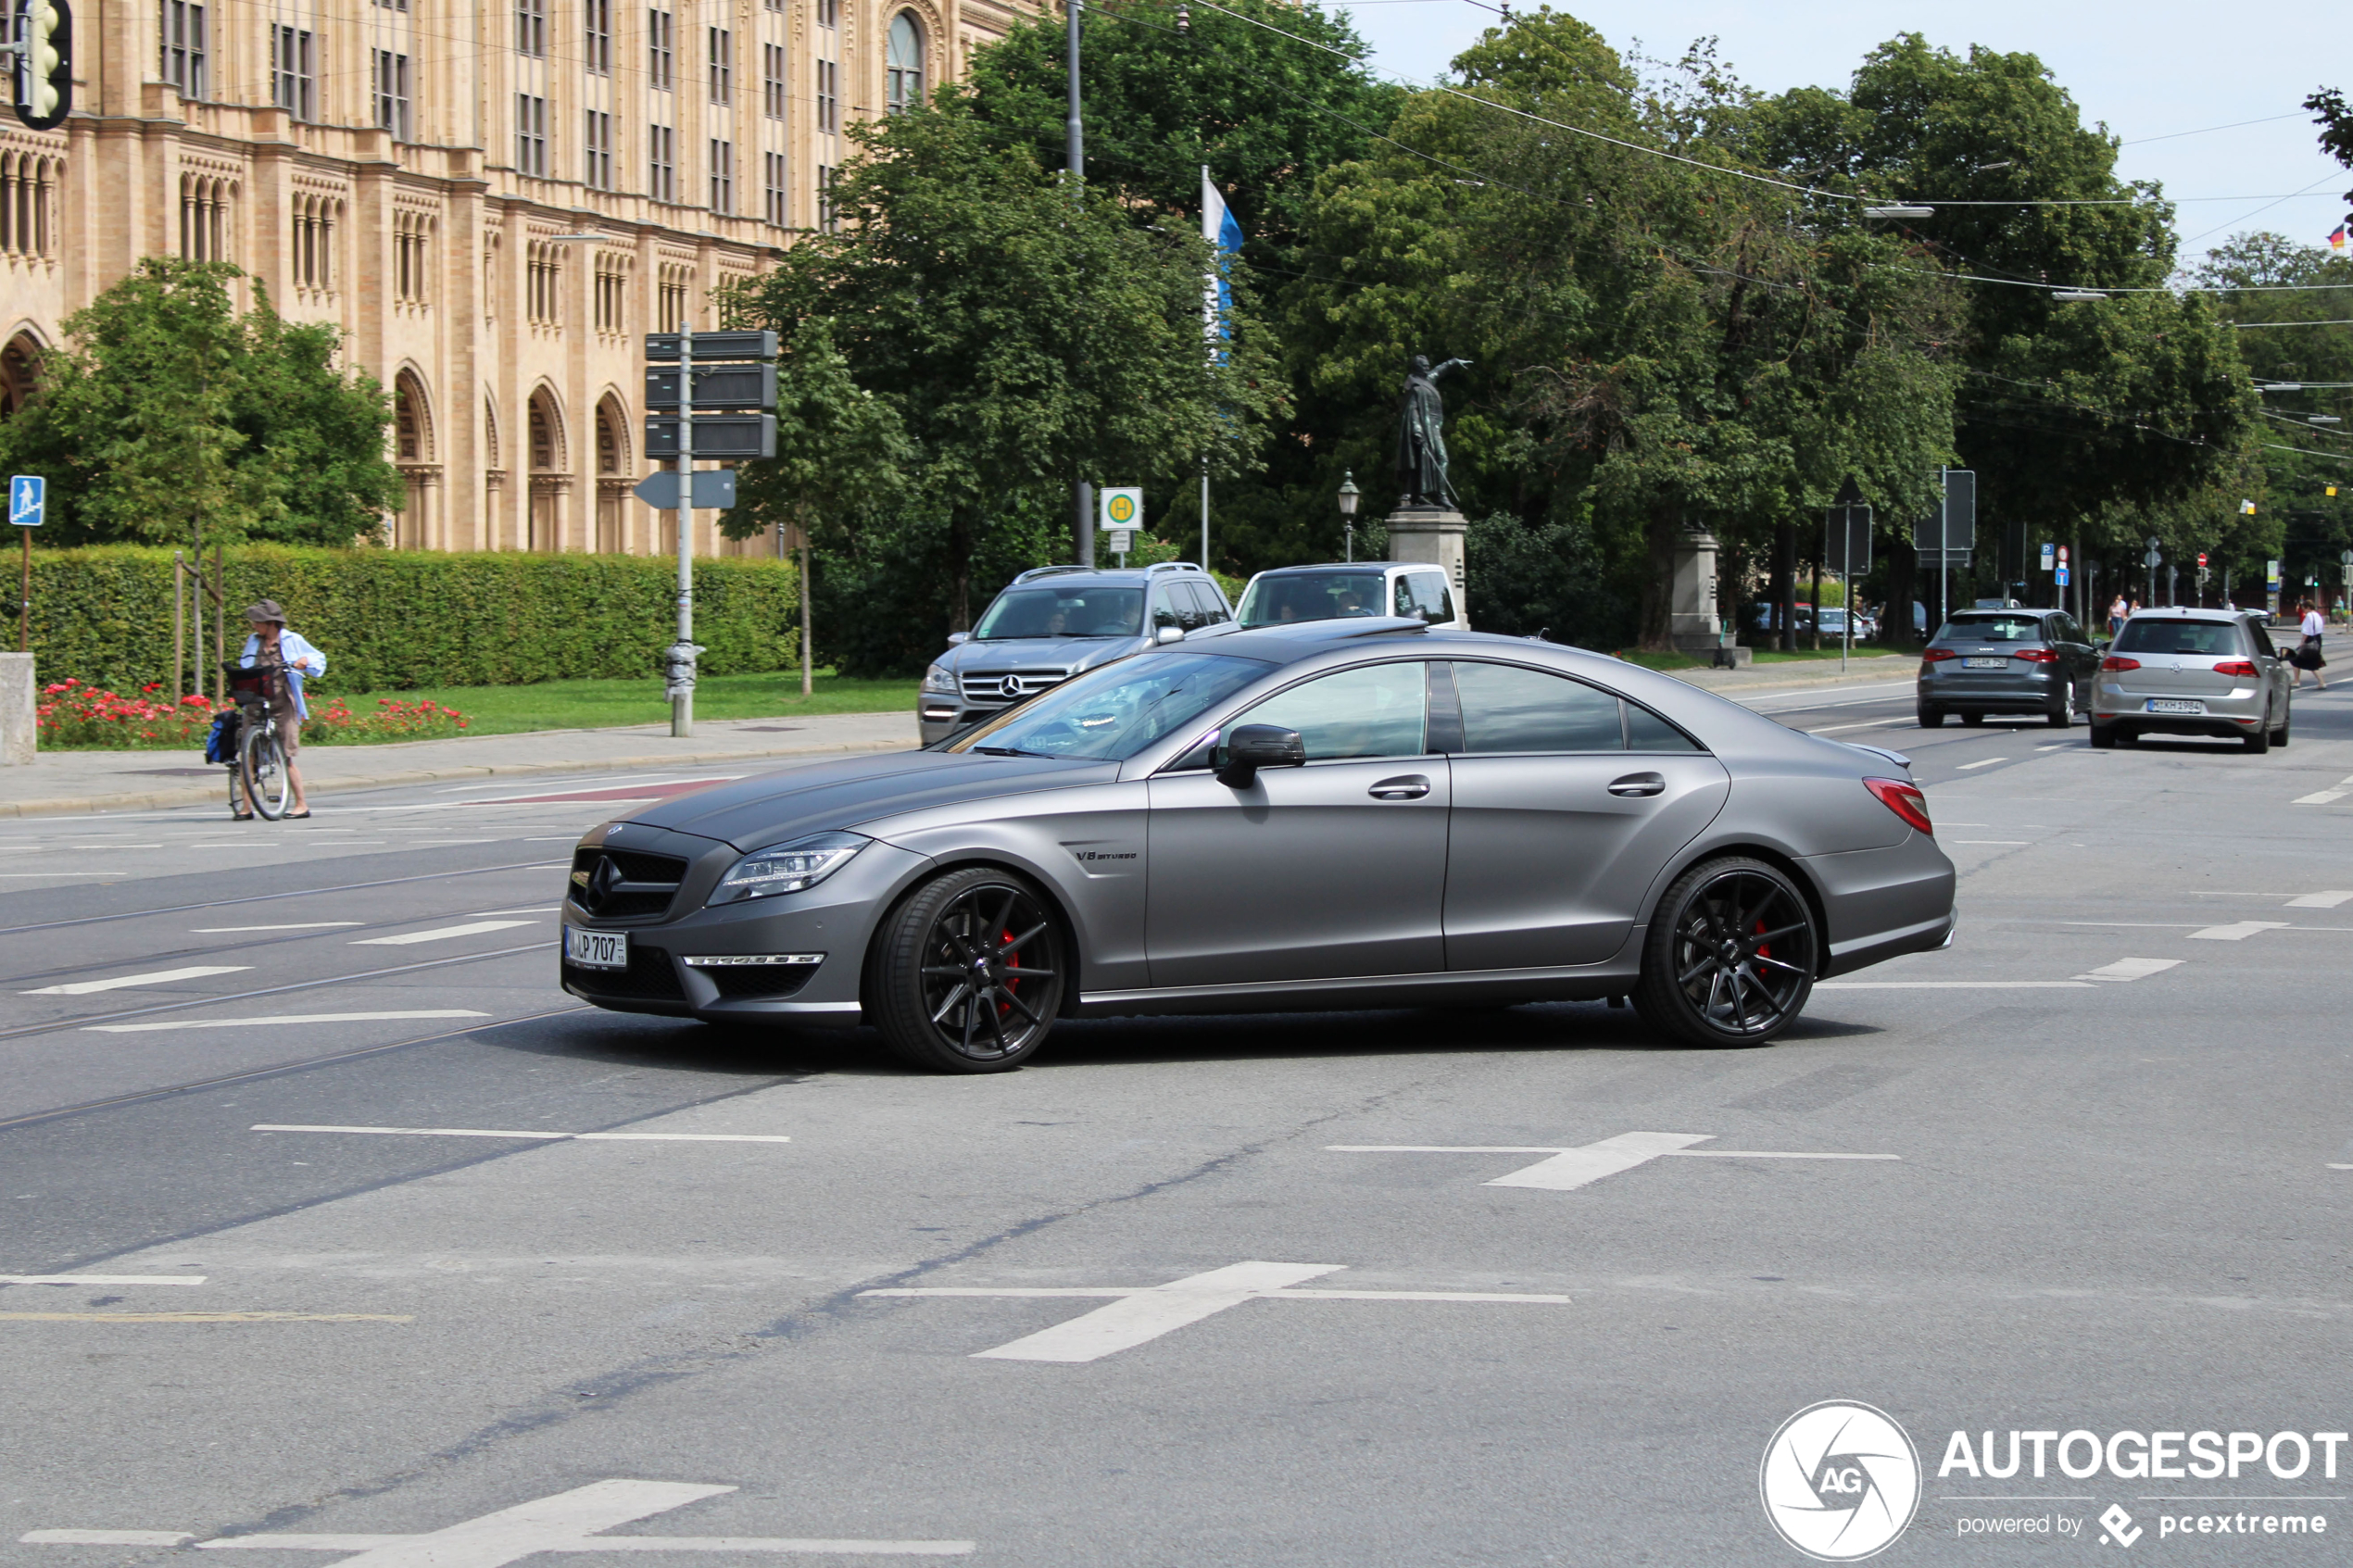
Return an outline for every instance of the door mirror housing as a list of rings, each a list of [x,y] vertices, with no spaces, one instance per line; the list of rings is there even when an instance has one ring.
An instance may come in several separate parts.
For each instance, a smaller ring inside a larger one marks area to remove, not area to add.
[[[1179,625],[1163,625],[1155,629],[1153,638],[1156,645],[1164,646],[1182,641],[1186,634],[1185,628]]]
[[[952,632],[947,635],[947,643],[951,646],[960,646],[971,640],[971,633],[967,632]]]
[[[1296,731],[1267,724],[1246,724],[1234,729],[1217,748],[1218,765],[1216,777],[1228,787],[1239,790],[1250,787],[1259,768],[1302,767],[1306,759],[1303,739]]]

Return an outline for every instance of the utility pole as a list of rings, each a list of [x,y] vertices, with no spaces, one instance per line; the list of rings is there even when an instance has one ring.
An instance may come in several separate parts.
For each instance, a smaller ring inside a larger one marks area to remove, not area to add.
[[[1080,80],[1080,28],[1083,0],[1066,0],[1066,165],[1074,201],[1079,200],[1079,189],[1084,180],[1084,150]],[[1073,524],[1076,563],[1084,568],[1095,565],[1093,485],[1082,478],[1075,485]]]
[[[694,444],[693,439],[693,409],[695,388],[693,322],[682,322],[678,336],[679,370],[679,445],[677,460],[678,486],[676,504],[676,634],[670,671],[673,737],[685,739],[693,734],[693,594],[692,552]]]

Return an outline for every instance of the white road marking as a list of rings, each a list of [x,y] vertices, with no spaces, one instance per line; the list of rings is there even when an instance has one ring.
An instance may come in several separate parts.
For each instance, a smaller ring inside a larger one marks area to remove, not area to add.
[[[496,916],[516,915],[560,912],[561,905],[523,909],[512,909],[476,912],[467,918],[484,918]]]
[[[431,941],[455,938],[514,928],[539,922],[528,921],[481,921],[457,925],[376,938],[359,939],[349,945],[410,945]]]
[[[2072,743],[2057,743],[2052,745],[2041,746],[2035,748],[2038,754],[2057,750],[2070,748]]]
[[[104,1025],[83,1026],[82,1032],[123,1033],[248,1027],[270,1025],[407,1020],[426,1020],[490,1017],[489,1013],[477,1010],[453,1009],[385,1010],[208,1020],[185,1020]]]
[[[2299,896],[2288,900],[2286,908],[2334,909],[2353,898],[2353,891],[2331,890]]]
[[[472,1137],[558,1141],[647,1141],[780,1143],[792,1141],[788,1135],[665,1133],[594,1133],[318,1124],[256,1124],[249,1130],[262,1132]]]
[[[2032,841],[1950,840],[1957,845],[1977,845],[1997,847],[2025,847]]]
[[[2081,975],[2076,979],[2127,983],[2179,966],[2184,960],[2165,959],[2124,958]]]
[[[1808,730],[1805,733],[1815,734],[1824,734],[1859,728],[1886,726],[1913,721],[1898,718],[1848,723]]]
[[[63,1274],[0,1274],[0,1285],[75,1286],[198,1286],[205,1283],[206,1275],[94,1275]]]
[[[195,1538],[190,1533],[121,1530],[117,1531],[58,1529],[30,1531],[19,1537],[20,1543],[38,1544],[105,1545],[158,1547],[177,1547]]]
[[[2006,757],[1994,757],[1966,764],[1958,765],[1956,771],[1969,771],[1992,765],[2011,759]]]
[[[334,921],[329,922],[253,925],[215,928],[192,928],[191,934],[233,934],[283,931],[357,927],[366,922],[356,921]]]
[[[2290,803],[2296,805],[2328,805],[2345,797],[2350,792],[2339,789],[2328,789],[2311,793],[2295,799]]]
[[[601,1481],[423,1535],[265,1533],[215,1538],[195,1543],[198,1549],[258,1549],[351,1552],[345,1568],[497,1568],[541,1552],[698,1552],[787,1554],[950,1556],[971,1554],[976,1543],[967,1540],[882,1540],[725,1537],[607,1537],[598,1533],[737,1489],[731,1486],[616,1479]],[[20,1539],[76,1544],[162,1544],[162,1533],[112,1532],[35,1532]],[[82,1537],[107,1535],[106,1543],[85,1543]]]
[[[2353,1163],[2343,1163],[2330,1162],[2326,1168],[2336,1170],[2353,1170]]]
[[[165,847],[160,843],[133,844],[114,842],[101,843],[73,844],[58,847],[72,850],[97,850],[126,849],[132,850],[157,849]]]
[[[862,1297],[1008,1297],[1074,1296],[1115,1298],[1109,1305],[972,1358],[1072,1363],[1088,1362],[1127,1349],[1254,1298],[1570,1304],[1566,1295],[1440,1292],[1302,1290],[1288,1286],[1342,1269],[1346,1265],[1306,1265],[1252,1261],[1211,1270],[1152,1287],[1022,1288],[951,1287],[876,1289],[858,1293]]]
[[[1977,990],[2097,988],[2075,980],[2058,981],[1932,981],[1912,982],[1820,982],[1811,988],[1816,991],[1885,990]]]
[[[1635,1132],[1612,1136],[1586,1146],[1326,1146],[1329,1152],[1504,1154],[1543,1153],[1552,1157],[1481,1185],[1570,1191],[1662,1157],[1691,1156],[1733,1158],[1809,1159],[1894,1160],[1901,1157],[1891,1155],[1696,1149],[1689,1146],[1712,1139],[1716,1135]]]
[[[2220,941],[2239,941],[2267,930],[2289,928],[2289,922],[2243,921],[2228,924],[2213,926],[2191,932],[2186,939],[2196,939]]]
[[[24,991],[24,995],[83,995],[135,986],[166,984],[176,981],[247,971],[253,966],[195,966],[116,977],[105,980],[67,984]]]

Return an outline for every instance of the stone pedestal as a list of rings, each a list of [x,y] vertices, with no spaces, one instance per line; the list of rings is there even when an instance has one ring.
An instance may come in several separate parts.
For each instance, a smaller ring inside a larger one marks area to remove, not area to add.
[[[1670,641],[1675,649],[1688,653],[1707,654],[1728,644],[1717,595],[1718,542],[1710,533],[1689,529],[1679,542],[1675,552],[1670,592]],[[1735,663],[1745,663],[1748,650],[1734,648],[1731,653]]]
[[[1396,509],[1386,519],[1390,560],[1438,565],[1444,571],[1461,614],[1468,616],[1465,567],[1467,521],[1460,512],[1439,508],[1415,508]]]
[[[0,653],[0,766],[33,764],[36,752],[34,656],[29,653]]]

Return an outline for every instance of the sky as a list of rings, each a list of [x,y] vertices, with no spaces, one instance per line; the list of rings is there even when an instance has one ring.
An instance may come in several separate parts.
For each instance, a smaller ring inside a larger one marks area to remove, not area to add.
[[[2320,47],[2334,25],[2313,20],[2330,10],[2223,12],[2183,0],[1918,0],[1886,5],[1853,0],[1578,0],[1562,7],[1596,28],[1614,47],[1672,60],[1695,38],[1715,36],[1719,58],[1746,84],[1769,94],[1806,84],[1843,88],[1867,51],[1900,31],[1919,31],[1932,44],[1964,55],[1971,44],[2037,55],[2075,99],[2083,119],[2125,139],[2118,168],[2123,179],[2157,179],[2175,202],[2184,263],[2239,232],[2269,228],[2317,245],[2347,213],[2342,194],[2353,187],[2353,173],[2320,151],[2303,98],[2319,87],[2353,88],[2353,51]],[[1350,11],[1384,74],[1425,82],[1498,18],[1491,6],[1467,0],[1352,0],[1332,6]]]

